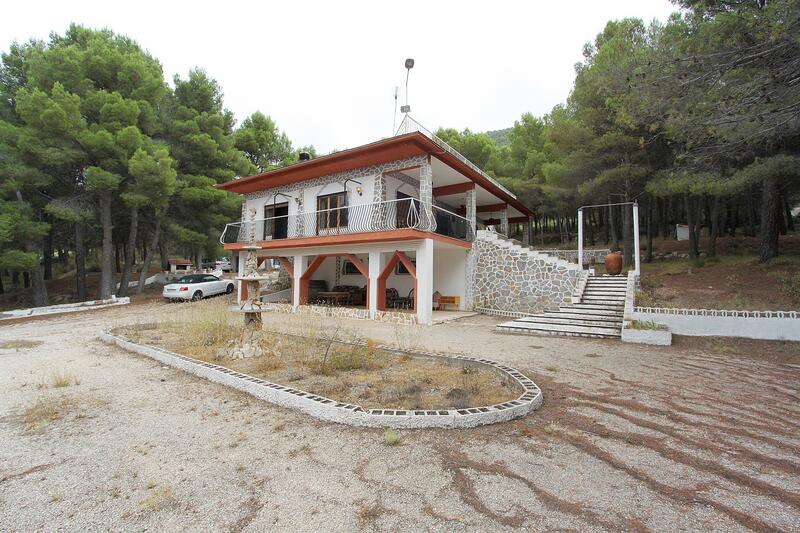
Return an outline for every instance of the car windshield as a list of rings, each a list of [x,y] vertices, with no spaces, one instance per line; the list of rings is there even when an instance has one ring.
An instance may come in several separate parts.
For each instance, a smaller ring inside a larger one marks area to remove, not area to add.
[[[178,281],[178,283],[186,284],[199,283],[204,281],[206,276],[202,275],[189,275],[181,277]]]

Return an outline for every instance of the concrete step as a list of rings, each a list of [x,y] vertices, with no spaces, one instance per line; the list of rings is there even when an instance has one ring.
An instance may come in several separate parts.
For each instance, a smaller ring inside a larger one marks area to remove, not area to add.
[[[619,325],[622,321],[622,315],[612,314],[597,314],[563,311],[562,311],[556,312],[549,312],[536,315],[544,318],[553,319],[559,319],[581,321],[589,322],[608,323]]]
[[[576,307],[560,307],[558,312],[580,315],[591,315],[601,317],[605,316],[614,317],[619,317],[620,321],[624,313],[624,307],[616,308],[598,308]]]
[[[613,304],[624,304],[625,296],[603,295],[592,294],[586,295],[585,293],[581,298],[581,302],[589,302],[594,303],[601,302]]]
[[[611,319],[601,319],[604,317],[588,316],[566,316],[565,314],[551,313],[536,315],[518,319],[518,321],[555,324],[601,327],[619,329],[623,320]]]
[[[593,310],[607,312],[617,312],[621,313],[624,312],[624,304],[620,303],[612,305],[598,305],[591,303],[580,302],[580,303],[571,304],[569,307],[573,308],[580,311],[589,310]]]
[[[582,336],[602,338],[621,338],[621,329],[605,328],[600,328],[587,326],[567,325],[514,321],[502,323],[497,326],[500,331],[549,335],[574,336]]]
[[[604,288],[586,287],[583,294],[606,294],[614,296],[625,296],[626,292],[624,289]]]

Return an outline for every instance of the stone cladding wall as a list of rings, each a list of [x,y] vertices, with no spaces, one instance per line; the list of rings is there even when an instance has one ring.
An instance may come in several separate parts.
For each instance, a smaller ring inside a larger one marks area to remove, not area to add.
[[[562,260],[536,253],[526,248],[513,248],[510,242],[493,234],[481,231],[473,245],[475,256],[474,293],[473,306],[477,308],[487,308],[502,311],[531,314],[548,310],[552,310],[569,303],[578,280],[580,271],[577,265],[572,265]]]

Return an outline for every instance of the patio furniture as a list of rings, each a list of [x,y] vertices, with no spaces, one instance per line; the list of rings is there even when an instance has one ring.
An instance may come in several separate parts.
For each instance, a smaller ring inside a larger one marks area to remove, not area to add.
[[[411,289],[407,297],[399,297],[396,299],[397,307],[405,309],[414,309],[414,289]]]
[[[387,288],[385,292],[386,298],[386,303],[387,307],[392,308],[398,308],[398,300],[400,299],[398,291],[394,288]]]
[[[446,305],[452,305],[456,307],[456,310],[458,310],[460,303],[460,296],[449,296],[441,295],[438,302],[439,309],[446,310]]]
[[[350,293],[347,291],[320,291],[317,295],[322,303],[327,303],[333,305],[346,305],[350,297]]]
[[[360,287],[351,285],[337,285],[330,290],[334,292],[348,292],[347,305],[361,306],[364,305],[364,295],[365,291]]]

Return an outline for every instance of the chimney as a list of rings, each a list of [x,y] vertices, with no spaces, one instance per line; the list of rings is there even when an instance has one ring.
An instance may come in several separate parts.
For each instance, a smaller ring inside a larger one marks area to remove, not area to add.
[[[306,152],[300,152],[299,155],[299,162],[308,161],[311,159],[310,153]]]

